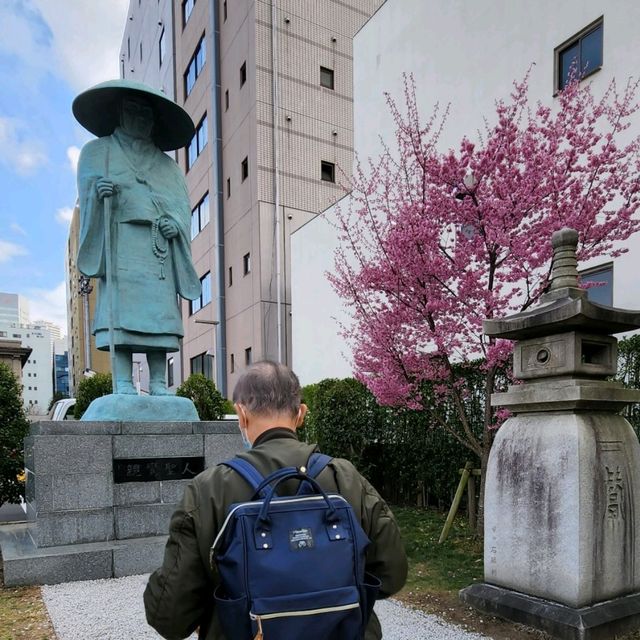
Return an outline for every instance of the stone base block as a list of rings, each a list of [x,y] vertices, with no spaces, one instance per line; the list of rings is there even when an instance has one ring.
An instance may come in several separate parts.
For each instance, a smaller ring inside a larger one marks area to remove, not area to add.
[[[32,540],[32,523],[23,523],[14,525],[3,525],[0,529],[0,546],[2,553],[4,569],[4,585],[11,586],[45,584],[55,584],[74,581],[117,577],[154,572],[161,564],[167,537],[163,536],[133,540],[68,545],[44,548],[37,548]]]
[[[145,396],[118,394],[111,394],[95,399],[82,416],[81,421],[125,421],[148,422],[191,422],[200,420],[195,407],[190,399],[172,395],[162,396]]]
[[[624,596],[590,606],[577,609],[485,583],[479,583],[463,589],[460,593],[460,597],[464,602],[485,613],[503,618],[541,630],[556,638],[563,640],[607,640],[640,628],[640,593]]]

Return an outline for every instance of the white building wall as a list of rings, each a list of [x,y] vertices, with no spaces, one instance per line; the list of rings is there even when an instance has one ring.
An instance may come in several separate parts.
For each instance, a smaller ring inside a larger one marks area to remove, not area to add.
[[[403,72],[415,74],[418,103],[425,120],[430,114],[435,103],[452,108],[440,143],[441,149],[456,148],[464,134],[473,139],[484,126],[483,117],[493,118],[496,98],[508,98],[514,80],[521,80],[531,66],[530,97],[549,104],[553,103],[554,77],[554,49],[598,18],[604,16],[603,68],[587,79],[598,97],[614,76],[622,86],[630,75],[639,76],[640,42],[636,32],[640,19],[640,3],[582,0],[523,2],[493,0],[480,3],[473,0],[388,0],[354,38],[354,148],[363,160],[380,152],[380,136],[393,145],[393,123],[383,93],[390,92],[402,106]],[[328,376],[348,376],[343,354],[347,347],[339,336],[338,319],[346,319],[342,304],[327,282],[324,273],[333,269],[333,252],[337,243],[334,229],[327,223],[334,220],[333,209],[328,209],[325,220],[318,218],[303,227],[292,236],[292,261],[293,365],[305,385]],[[639,236],[628,241],[629,253],[614,261],[614,306],[640,309],[640,290],[635,265],[640,248]],[[640,113],[627,135],[640,133]],[[597,266],[597,261],[580,267]]]
[[[23,399],[25,407],[30,414],[37,415],[45,415],[50,401],[53,395],[53,341],[49,331],[29,325],[6,324],[0,324],[0,333],[6,333],[8,339],[20,339],[22,346],[31,348],[32,352],[22,371]]]

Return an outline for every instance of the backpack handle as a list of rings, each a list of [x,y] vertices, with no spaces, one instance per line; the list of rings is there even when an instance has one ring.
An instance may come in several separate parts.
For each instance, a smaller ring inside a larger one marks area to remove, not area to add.
[[[276,479],[272,486],[268,489],[266,498],[264,500],[256,523],[256,527],[269,528],[271,522],[268,513],[270,504],[275,495],[276,488],[281,483],[290,479],[298,479],[307,481],[313,488],[319,494],[323,497],[327,505],[327,512],[326,516],[327,522],[333,522],[339,519],[335,508],[331,503],[329,497],[316,480],[299,471],[295,471],[282,475]]]

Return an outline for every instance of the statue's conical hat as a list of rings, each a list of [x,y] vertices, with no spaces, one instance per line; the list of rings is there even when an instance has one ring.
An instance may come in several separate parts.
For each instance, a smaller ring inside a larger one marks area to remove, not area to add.
[[[119,109],[123,96],[132,95],[143,97],[150,104],[154,111],[154,128],[152,137],[156,145],[164,151],[185,147],[191,140],[195,131],[194,123],[187,112],[161,92],[141,83],[119,79],[101,83],[85,91],[76,97],[72,106],[73,113],[78,122],[95,135],[99,137],[110,135],[120,123]]]

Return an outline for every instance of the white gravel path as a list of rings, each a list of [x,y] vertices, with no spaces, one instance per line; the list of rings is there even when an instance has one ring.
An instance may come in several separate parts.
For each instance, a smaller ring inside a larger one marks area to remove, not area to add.
[[[59,640],[157,640],[161,637],[146,624],[142,596],[148,576],[142,575],[116,579],[76,582],[42,587],[43,597]],[[486,640],[486,636],[469,632],[445,622],[436,616],[424,614],[408,608],[394,601],[379,601],[375,607],[381,621],[385,640]]]

